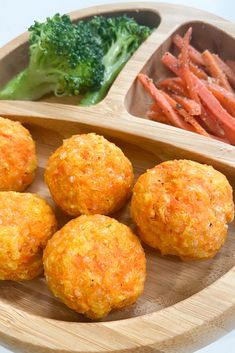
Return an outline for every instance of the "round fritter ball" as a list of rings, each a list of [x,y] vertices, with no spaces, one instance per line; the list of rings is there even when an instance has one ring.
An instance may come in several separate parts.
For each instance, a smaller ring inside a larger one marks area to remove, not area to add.
[[[89,134],[75,135],[64,141],[63,145],[56,150],[50,157],[48,161],[45,173],[45,179],[54,200],[61,209],[73,216],[78,216],[82,214],[110,214],[120,209],[125,203],[131,194],[134,178],[132,165],[120,149],[114,144],[108,141],[102,136],[91,133]]]
[[[13,121],[6,119],[0,117],[0,191],[23,191],[33,181],[37,164],[35,148],[35,144],[28,130],[22,126],[20,122]]]
[[[91,319],[99,319],[107,315],[111,310],[122,308],[135,302],[138,297],[143,291],[146,274],[146,261],[144,251],[138,239],[127,226],[109,217],[101,215],[83,215],[69,222],[49,240],[43,258],[45,274],[49,287],[55,296],[59,298],[69,307],[77,312],[85,315]]]
[[[188,160],[175,160],[161,163],[140,176],[134,188],[131,206],[131,210],[132,216],[138,227],[140,237],[144,242],[152,247],[160,250],[162,254],[177,255],[183,260],[192,259],[204,259],[213,257],[224,243],[227,233],[227,223],[232,221],[234,216],[234,208],[232,194],[232,189],[225,176],[216,170],[211,166],[201,164]]]
[[[56,220],[53,212],[51,208],[44,199],[34,194],[13,192],[0,192],[0,280],[13,280],[18,281],[31,279],[37,276],[43,272],[42,253],[46,245],[49,238],[53,235],[56,230],[57,226]]]

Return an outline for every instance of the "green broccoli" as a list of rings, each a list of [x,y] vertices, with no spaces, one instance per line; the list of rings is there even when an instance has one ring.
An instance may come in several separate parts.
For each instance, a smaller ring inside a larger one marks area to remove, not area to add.
[[[68,16],[57,14],[51,18],[48,18],[45,23],[34,22],[36,23],[29,28],[30,33],[29,44],[29,63],[28,67],[9,82],[6,85],[0,92],[0,99],[35,100],[50,92],[54,92],[56,96],[65,95],[78,95],[87,91],[91,91],[99,89],[104,75],[104,67],[102,62],[103,54],[103,47],[99,37],[93,36],[93,32],[87,27],[73,24]]]
[[[143,41],[147,38],[151,31],[148,27],[139,25],[135,20],[125,15],[117,17],[109,18],[102,16],[95,16],[87,20],[80,20],[77,24],[73,24],[68,16],[57,14],[51,18],[49,18],[43,23],[35,22],[35,24],[29,28],[30,35],[29,40],[29,63],[28,67],[7,83],[0,92],[0,99],[37,100],[47,93],[54,92],[55,96],[70,95],[85,95],[80,102],[81,105],[89,105],[96,104],[104,98],[113,81],[131,56]]]
[[[94,35],[98,34],[101,39],[103,49],[105,53],[102,61],[105,69],[104,73],[104,77],[100,88],[93,92],[87,92],[79,104],[82,105],[92,105],[97,103],[103,99],[115,78],[129,59],[140,45],[151,33],[151,29],[148,27],[140,25],[132,18],[124,15],[118,17],[108,18],[100,16],[95,17],[87,23],[87,26]]]

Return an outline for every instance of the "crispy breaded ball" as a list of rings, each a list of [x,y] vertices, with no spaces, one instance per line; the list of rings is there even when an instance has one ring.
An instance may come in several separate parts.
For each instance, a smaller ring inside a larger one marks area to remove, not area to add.
[[[45,274],[49,287],[55,296],[59,298],[69,307],[77,312],[85,315],[91,319],[99,319],[107,315],[111,310],[122,308],[135,302],[138,297],[143,291],[146,272],[146,263],[144,251],[138,239],[127,226],[109,217],[101,215],[83,215],[69,222],[49,240],[43,258]]]
[[[13,280],[18,281],[31,279],[37,276],[43,272],[42,253],[46,245],[48,240],[54,233],[57,227],[57,223],[53,212],[51,208],[44,199],[34,194],[13,192],[0,192],[0,280]]]
[[[62,146],[57,149],[50,157],[48,161],[45,173],[45,179],[54,200],[61,209],[73,216],[78,216],[82,214],[110,214],[120,209],[125,203],[131,194],[134,178],[132,165],[120,149],[114,144],[108,141],[102,136],[91,133],[89,134],[75,135],[64,141]]]
[[[232,221],[234,216],[234,209],[231,186],[225,176],[211,166],[201,164],[188,160],[175,160],[161,163],[140,176],[134,188],[131,206],[131,210],[132,216],[138,227],[140,237],[144,242],[152,247],[160,250],[163,255],[167,254],[179,256],[182,260],[193,259],[204,259],[213,257],[224,243],[227,235],[227,223]]]
[[[0,191],[23,191],[28,185],[32,183],[37,165],[37,162],[35,148],[35,144],[28,130],[22,126],[20,122],[13,121],[6,119],[0,117]]]

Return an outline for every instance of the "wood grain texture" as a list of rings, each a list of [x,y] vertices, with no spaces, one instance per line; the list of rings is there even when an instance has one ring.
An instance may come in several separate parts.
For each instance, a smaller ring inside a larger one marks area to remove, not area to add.
[[[235,310],[235,223],[229,227],[229,235],[225,245],[214,259],[206,261],[185,263],[174,257],[161,257],[159,253],[146,247],[148,275],[144,293],[133,306],[110,314],[104,321],[92,323],[69,309],[52,296],[47,287],[43,276],[32,281],[16,283],[5,281],[0,282],[0,338],[6,344],[26,352],[133,352],[142,353],[153,352],[158,353],[189,352],[223,334],[234,324]],[[36,141],[39,166],[36,179],[28,190],[46,197],[55,209],[60,226],[67,222],[69,218],[56,208],[43,181],[43,172],[48,156],[61,144],[63,139],[77,133],[98,132],[121,147],[133,163],[136,178],[147,169],[164,160],[176,158],[186,158],[211,164],[226,174],[234,187],[235,164],[235,148],[207,138],[144,119],[144,111],[145,99],[141,98],[134,79],[139,71],[153,73],[153,67],[159,60],[161,53],[170,46],[170,37],[176,30],[183,31],[186,22],[193,22],[201,41],[195,45],[216,47],[226,59],[233,59],[235,26],[224,20],[202,11],[173,5],[149,3],[132,4],[123,4],[120,12],[120,5],[103,6],[72,13],[73,20],[97,13],[120,13],[128,12],[135,15],[139,21],[153,26],[161,18],[160,25],[134,55],[121,72],[105,99],[95,107],[85,108],[72,105],[73,101],[65,101],[64,104],[53,103],[50,97],[46,97],[47,102],[18,102],[0,101],[0,115],[21,121],[28,127]],[[0,49],[0,67],[1,73],[0,86],[27,64],[27,33]],[[113,216],[119,220],[134,228],[129,211],[129,204]],[[200,32],[202,22],[206,22],[207,38]],[[164,70],[159,62],[159,68],[153,75],[164,75]],[[19,54],[20,60],[15,60]]]

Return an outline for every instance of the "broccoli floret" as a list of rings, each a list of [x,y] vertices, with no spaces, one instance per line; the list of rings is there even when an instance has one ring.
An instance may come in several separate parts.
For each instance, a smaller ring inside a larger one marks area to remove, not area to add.
[[[102,61],[105,68],[103,81],[100,88],[93,92],[87,92],[84,98],[80,101],[80,105],[92,105],[97,103],[103,99],[115,78],[129,59],[140,45],[151,33],[151,28],[140,25],[132,18],[124,15],[119,17],[109,18],[105,18],[101,16],[95,17],[91,20],[89,24],[91,32],[95,33],[97,32],[101,39],[103,49],[105,53]]]
[[[85,92],[99,89],[104,75],[104,67],[102,61],[104,51],[99,37],[94,37],[93,33],[87,26],[77,25],[73,24],[68,16],[57,14],[51,18],[49,18],[43,23],[35,22],[35,24],[29,28],[30,35],[29,42],[29,53],[30,55],[28,67],[9,82],[6,85],[0,92],[0,99],[35,100],[50,92],[54,92],[56,96],[65,95],[77,95]]]
[[[86,94],[80,103],[82,105],[89,105],[98,103],[106,94],[112,83],[122,68],[134,52],[139,46],[148,36],[152,32],[149,28],[138,24],[135,20],[124,15],[119,17],[107,18],[103,16],[95,16],[88,20],[81,20],[77,24],[73,24],[68,16],[57,14],[51,18],[49,18],[43,23],[35,22],[35,24],[29,28],[30,35],[29,42],[29,64],[27,68],[21,72],[7,84],[0,92],[0,99],[14,99],[33,100],[41,98],[44,95],[51,92],[58,96],[65,95],[77,95]]]

